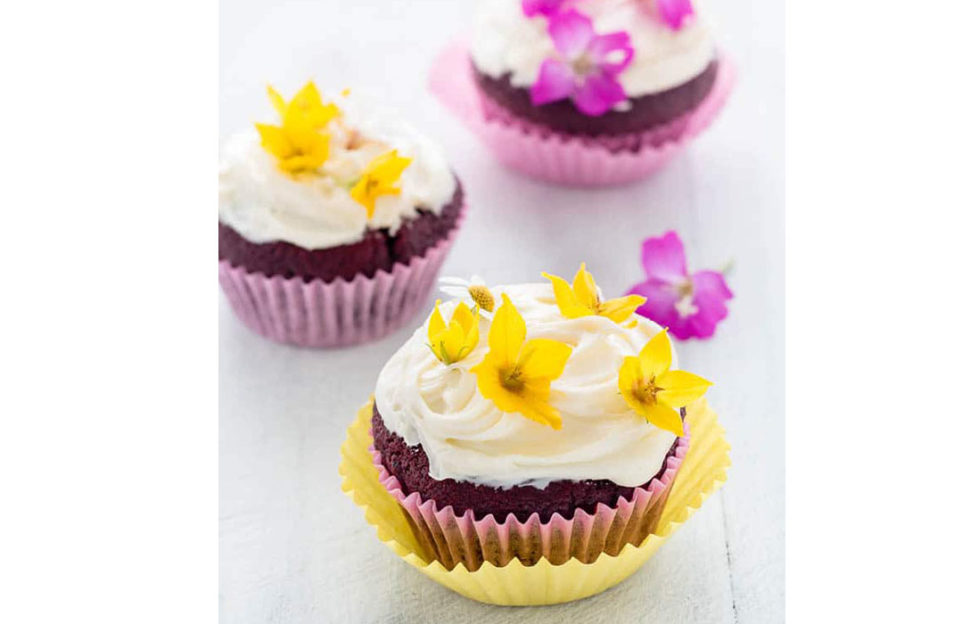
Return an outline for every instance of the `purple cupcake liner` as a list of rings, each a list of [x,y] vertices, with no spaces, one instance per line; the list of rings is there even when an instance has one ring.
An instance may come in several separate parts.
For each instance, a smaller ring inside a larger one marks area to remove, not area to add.
[[[684,436],[679,439],[674,455],[667,457],[665,471],[645,486],[636,488],[630,499],[620,497],[614,508],[599,502],[593,515],[578,508],[570,519],[556,513],[544,522],[536,512],[522,523],[511,513],[502,524],[489,514],[477,521],[473,510],[467,510],[461,515],[456,514],[451,505],[440,506],[433,500],[425,500],[417,493],[405,494],[398,479],[384,467],[380,454],[371,444],[369,449],[381,483],[392,497],[398,501],[416,537],[430,558],[439,560],[449,571],[460,563],[469,571],[477,570],[484,562],[500,567],[517,557],[524,565],[532,565],[544,558],[554,565],[560,565],[573,557],[584,563],[592,563],[603,551],[615,557],[628,543],[638,546],[655,530],[676,476],[689,449],[689,425],[684,425]]]
[[[300,277],[268,276],[232,266],[228,261],[219,261],[219,282],[236,315],[245,325],[258,334],[275,341],[305,347],[325,348],[347,346],[379,339],[405,325],[426,301],[468,209],[464,206],[456,224],[447,237],[406,264],[397,262],[390,271],[379,271],[371,278],[359,274],[349,281],[339,278],[326,282],[320,279],[305,281]]]

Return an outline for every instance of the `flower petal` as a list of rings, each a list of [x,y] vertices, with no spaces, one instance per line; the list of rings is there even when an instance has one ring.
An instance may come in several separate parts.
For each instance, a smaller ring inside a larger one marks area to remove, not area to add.
[[[529,379],[543,378],[549,381],[560,377],[569,358],[572,350],[570,346],[555,340],[539,338],[528,341],[523,347],[519,365],[524,376]]]
[[[668,26],[673,30],[680,30],[686,17],[694,13],[691,0],[657,0],[657,3],[660,15]]]
[[[591,19],[587,16],[575,10],[571,10],[555,15],[549,20],[548,31],[559,53],[566,59],[572,59],[585,52],[591,40],[596,36]]]
[[[546,273],[541,274],[550,280],[553,286],[556,302],[561,313],[566,318],[573,319],[592,314],[591,310],[579,302],[567,281],[560,277]]]
[[[518,411],[527,418],[541,424],[549,426],[556,430],[562,429],[562,419],[558,410],[551,405],[548,401],[530,397],[520,402]]]
[[[644,406],[643,415],[648,422],[659,428],[670,432],[678,436],[683,436],[683,425],[681,416],[677,411],[665,405],[659,403]]]
[[[587,52],[597,59],[602,69],[612,74],[617,75],[627,67],[634,55],[634,49],[631,45],[629,33],[622,31],[595,36],[587,46]]]
[[[547,59],[541,65],[537,80],[530,89],[531,101],[536,106],[564,99],[571,96],[575,88],[575,79],[572,69],[563,62],[553,59]]]
[[[615,105],[628,99],[624,89],[610,73],[599,72],[588,76],[571,97],[579,111],[589,116],[601,116]]]
[[[575,275],[573,282],[573,291],[576,298],[579,303],[590,309],[593,313],[597,312],[600,300],[597,287],[592,275],[586,269],[586,264],[582,262],[579,269]]]
[[[641,402],[636,399],[634,393],[634,388],[642,381],[643,377],[639,358],[635,356],[626,356],[619,370],[618,379],[618,385],[620,393],[630,407],[636,411],[640,411]]]
[[[256,123],[255,126],[260,135],[262,147],[275,156],[281,159],[290,156],[294,151],[293,147],[286,134],[283,129],[272,125]]]
[[[656,384],[660,386],[659,377],[667,371],[671,365],[672,349],[666,330],[662,330],[657,334],[644,346],[639,354],[642,377],[646,379],[656,378]]]
[[[435,306],[429,318],[427,331],[429,343],[430,345],[435,346],[436,338],[446,330],[446,324],[440,311],[441,300],[436,300]]]
[[[267,88],[267,94],[273,106],[280,116],[280,118],[284,118],[287,108],[285,100],[270,84]]]
[[[660,237],[650,237],[644,241],[642,249],[642,263],[648,276],[660,279],[669,282],[674,282],[687,277],[686,259],[682,242],[675,231],[669,231]]]
[[[665,389],[656,394],[659,400],[675,408],[683,407],[703,396],[712,383],[705,379],[689,372],[678,370],[672,370],[665,372],[656,378],[656,385]]]
[[[627,319],[634,313],[637,308],[645,303],[646,298],[638,295],[628,295],[628,296],[605,301],[600,304],[600,315],[607,317],[616,323],[620,323]]]
[[[490,327],[488,340],[491,353],[509,366],[515,365],[526,335],[526,326],[523,319],[507,295],[503,293],[503,303],[495,314]]]
[[[537,15],[549,16],[557,12],[562,6],[566,0],[522,0],[522,9],[525,16],[530,17]]]
[[[661,326],[673,329],[678,320],[678,314],[675,305],[679,298],[678,292],[672,285],[653,278],[635,285],[629,290],[628,295],[640,295],[646,298],[645,303],[637,308],[637,313],[655,322]]]

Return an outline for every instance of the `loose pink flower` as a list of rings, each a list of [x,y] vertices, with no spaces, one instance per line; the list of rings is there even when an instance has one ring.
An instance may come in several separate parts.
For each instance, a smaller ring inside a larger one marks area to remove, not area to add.
[[[531,17],[537,15],[549,16],[555,14],[561,10],[568,0],[522,0],[522,7],[524,15]]]
[[[682,28],[684,20],[694,13],[691,0],[656,0],[658,10],[660,15],[666,23],[673,30],[678,30]]]
[[[649,238],[643,243],[642,260],[648,280],[632,287],[628,294],[637,294],[647,298],[646,303],[637,309],[638,313],[669,329],[670,333],[680,340],[691,338],[708,338],[714,334],[717,323],[726,317],[728,313],[725,302],[733,297],[721,272],[704,270],[689,275],[682,242],[673,230],[658,238]]]
[[[548,26],[549,33],[561,58],[543,61],[536,83],[531,87],[531,98],[534,105],[540,105],[570,97],[580,112],[590,116],[600,116],[628,97],[616,77],[631,63],[634,52],[628,34],[623,31],[598,35],[594,30],[593,23],[586,15],[572,10],[551,17]]]

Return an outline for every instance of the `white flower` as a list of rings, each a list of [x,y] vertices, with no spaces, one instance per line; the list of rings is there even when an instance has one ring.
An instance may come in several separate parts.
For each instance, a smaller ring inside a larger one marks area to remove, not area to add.
[[[439,279],[440,291],[456,300],[465,302],[469,305],[478,307],[480,315],[488,319],[492,319],[492,312],[495,308],[495,299],[483,279],[478,276],[474,275],[468,279],[456,277],[443,277]]]

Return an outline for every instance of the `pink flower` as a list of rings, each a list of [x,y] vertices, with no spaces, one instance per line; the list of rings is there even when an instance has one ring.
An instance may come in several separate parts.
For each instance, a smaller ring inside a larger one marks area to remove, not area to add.
[[[687,270],[683,245],[675,231],[669,231],[660,238],[647,238],[643,244],[642,259],[648,280],[632,287],[628,294],[637,294],[647,298],[646,303],[637,309],[638,313],[669,329],[670,333],[680,340],[691,338],[708,338],[714,334],[717,323],[726,317],[728,313],[725,302],[733,297],[721,272],[702,270],[690,275]]]
[[[691,0],[656,0],[658,10],[660,15],[666,23],[673,30],[678,30],[682,28],[685,18],[693,14],[693,9]]]
[[[531,17],[535,15],[540,15],[549,16],[555,14],[560,11],[568,0],[522,0],[522,7],[524,15]]]
[[[628,34],[623,31],[599,35],[595,33],[592,21],[587,16],[572,10],[551,17],[548,26],[549,33],[561,58],[545,60],[541,66],[537,80],[531,89],[531,98],[534,105],[540,105],[570,97],[579,111],[590,116],[601,116],[616,104],[628,98],[617,77],[631,61],[634,53]]]

